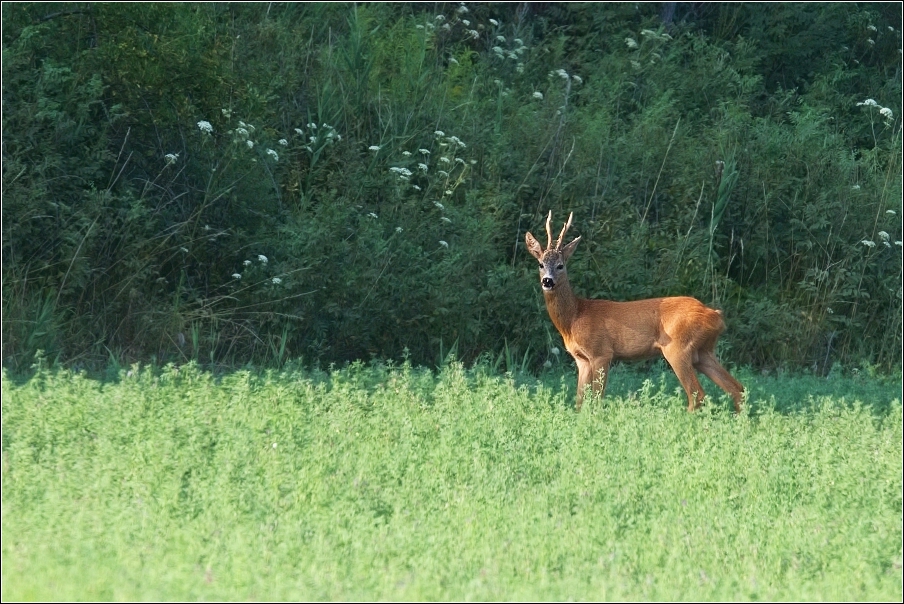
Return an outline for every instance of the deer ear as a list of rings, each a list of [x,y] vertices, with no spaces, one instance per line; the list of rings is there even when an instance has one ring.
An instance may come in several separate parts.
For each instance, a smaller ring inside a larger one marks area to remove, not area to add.
[[[564,259],[567,263],[567,261],[573,253],[576,248],[579,241],[580,241],[581,237],[577,237],[567,245],[563,247],[561,251]]]
[[[526,245],[528,250],[533,256],[539,260],[541,259],[543,252],[542,246],[534,237],[530,232],[527,232],[525,237]]]

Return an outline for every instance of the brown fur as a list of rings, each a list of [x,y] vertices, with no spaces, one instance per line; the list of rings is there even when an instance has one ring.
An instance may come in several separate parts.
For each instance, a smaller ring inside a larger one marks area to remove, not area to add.
[[[578,364],[578,386],[576,409],[580,410],[585,389],[589,385],[602,396],[612,361],[645,359],[661,354],[674,370],[688,397],[688,412],[700,407],[705,394],[695,372],[702,372],[733,398],[736,411],[740,411],[743,387],[719,362],[714,353],[717,340],[725,327],[721,312],[707,307],[693,297],[669,297],[625,302],[576,298],[568,280],[565,264],[575,249],[580,236],[562,248],[561,242],[571,223],[571,216],[554,247],[550,227],[551,211],[547,219],[548,245],[545,251],[531,233],[526,234],[527,249],[540,261],[541,282],[544,286],[544,297],[551,320],[563,338],[566,348]]]

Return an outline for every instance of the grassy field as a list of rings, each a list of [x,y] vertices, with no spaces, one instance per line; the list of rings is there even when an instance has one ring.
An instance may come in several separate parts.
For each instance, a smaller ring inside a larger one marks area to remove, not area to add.
[[[689,415],[675,376],[656,368],[646,375],[615,369],[605,401],[589,400],[579,415],[570,409],[575,378],[571,372],[539,379],[496,375],[484,368],[465,369],[453,363],[437,374],[413,368],[357,365],[330,372],[233,373],[216,378],[191,366],[154,371],[134,369],[104,382],[64,371],[42,371],[26,382],[2,377],[2,600],[536,600],[902,600],[902,413],[900,380],[869,377],[769,377],[739,373],[751,394],[745,412],[735,417],[724,397]]]

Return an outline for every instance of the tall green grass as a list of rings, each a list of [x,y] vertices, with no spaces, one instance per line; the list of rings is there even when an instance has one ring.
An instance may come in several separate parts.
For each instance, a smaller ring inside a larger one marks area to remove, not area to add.
[[[663,599],[668,600],[900,600],[902,596],[902,415],[899,383],[869,379],[741,376],[752,394],[743,414],[734,416],[726,399],[715,399],[699,413],[687,414],[675,376],[655,370],[651,379],[616,369],[606,399],[589,401],[580,415],[572,412],[573,375],[569,372],[539,380],[450,364],[438,373],[403,367],[353,365],[326,373],[289,368],[279,373],[239,372],[217,377],[191,366],[154,371],[135,368],[106,383],[67,371],[40,371],[25,383],[2,377],[2,600],[400,599],[517,600]]]

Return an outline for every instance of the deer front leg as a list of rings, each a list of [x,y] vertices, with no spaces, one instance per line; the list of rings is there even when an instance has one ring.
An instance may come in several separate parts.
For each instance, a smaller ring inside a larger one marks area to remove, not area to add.
[[[575,411],[579,412],[581,408],[586,388],[593,383],[594,373],[592,364],[587,359],[575,356],[578,369],[578,378]]]
[[[601,400],[604,396],[609,374],[609,370],[612,359],[603,357],[594,359],[593,366],[593,391],[598,393]]]

